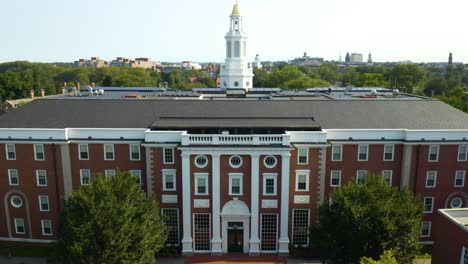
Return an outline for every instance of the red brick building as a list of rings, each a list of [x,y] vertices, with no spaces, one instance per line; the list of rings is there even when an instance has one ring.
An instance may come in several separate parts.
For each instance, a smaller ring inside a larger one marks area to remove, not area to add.
[[[468,208],[464,208],[462,209],[439,209],[434,222],[434,243],[432,255],[432,264],[438,264],[453,263],[468,264]]]
[[[466,177],[468,140],[468,119],[467,115],[437,100],[397,94],[381,88],[375,98],[362,98],[356,96],[375,92],[368,89],[354,89],[353,96],[345,95],[345,90],[335,89],[331,91],[284,93],[277,89],[252,91],[247,98],[234,97],[208,89],[182,93],[165,92],[136,88],[127,92],[142,94],[140,98],[125,98],[123,93],[106,91],[104,95],[72,94],[46,99],[39,99],[0,117],[0,194],[3,199],[0,210],[0,240],[46,243],[56,240],[57,216],[65,198],[82,185],[86,185],[94,174],[101,173],[112,176],[116,169],[130,171],[139,178],[143,189],[158,200],[164,215],[170,216],[167,224],[172,229],[167,244],[182,245],[183,254],[206,252],[217,254],[233,251],[255,254],[266,252],[288,254],[290,246],[308,246],[308,227],[316,222],[318,206],[329,199],[329,193],[351,181],[359,182],[368,173],[382,174],[387,184],[412,190],[426,206],[424,222],[421,227],[421,242],[432,243],[437,209],[467,207]],[[441,117],[426,115],[431,111]]]

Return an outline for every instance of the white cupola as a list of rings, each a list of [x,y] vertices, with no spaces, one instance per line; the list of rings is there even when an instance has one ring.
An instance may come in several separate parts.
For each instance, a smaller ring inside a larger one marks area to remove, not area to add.
[[[247,35],[245,30],[244,17],[240,15],[237,2],[236,3],[230,16],[230,27],[225,37],[226,43],[226,54],[225,65],[220,69],[221,85],[221,89],[243,89],[248,90],[252,89],[253,83],[253,74],[252,65],[247,60]]]

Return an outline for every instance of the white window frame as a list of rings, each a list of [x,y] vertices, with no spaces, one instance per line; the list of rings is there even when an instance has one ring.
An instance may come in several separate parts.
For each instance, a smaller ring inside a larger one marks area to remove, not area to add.
[[[340,187],[341,185],[341,177],[342,173],[341,170],[331,170],[330,173],[330,187]],[[338,173],[338,185],[334,184],[333,183],[333,176],[334,172]]]
[[[78,154],[79,160],[89,160],[89,145],[87,144],[78,144]],[[81,148],[82,146],[86,147],[87,158],[82,158],[81,153],[82,153]]]
[[[17,169],[8,169],[8,173],[9,183],[10,186],[18,186],[19,184],[19,173]],[[12,182],[13,175],[12,174],[15,170],[16,174],[15,176],[17,181],[16,185],[15,183],[14,185]]]
[[[142,180],[142,175],[141,170],[132,169],[131,171],[130,169],[130,173],[132,177],[138,177],[138,183],[139,185],[143,185]]]
[[[457,161],[461,162],[466,161],[468,160],[468,145],[459,145],[457,153]],[[462,152],[461,153],[462,148],[465,148],[464,157],[464,159],[460,159],[460,155]]]
[[[197,168],[206,168],[208,166],[209,162],[209,160],[207,156],[205,155],[198,155],[193,159],[194,163]],[[205,162],[204,164],[200,164],[198,163],[198,159],[202,159],[203,160],[204,158]]]
[[[115,177],[116,173],[116,170],[114,169],[105,169],[104,172],[105,177]]]
[[[466,264],[466,262],[464,262],[466,256],[467,259],[468,257],[468,248],[464,246],[463,245],[462,249],[460,261],[460,264]]]
[[[268,155],[264,157],[263,162],[263,163],[265,167],[270,169],[276,167],[277,163],[278,165],[278,161],[276,157],[277,156],[272,155]],[[268,161],[266,160],[270,158],[272,158],[274,161],[274,163],[270,165],[268,165],[266,161]]]
[[[278,174],[276,173],[263,173],[262,177],[263,179],[263,196],[275,196],[277,195],[278,181]],[[274,183],[274,193],[270,193],[270,194],[266,192],[266,183],[267,179],[273,179]]]
[[[174,148],[172,147],[164,147],[163,150],[163,164],[174,164],[175,158],[174,152]],[[171,157],[172,161],[167,161],[166,158],[166,150],[170,150],[169,149],[171,150]]]
[[[176,186],[176,169],[162,169],[161,171],[162,173],[163,189],[161,190],[166,191],[176,191],[177,187]],[[173,178],[173,188],[166,188],[166,184],[167,178],[170,174]]]
[[[47,171],[45,170],[36,170],[36,178],[37,186],[44,187],[48,186],[47,173]],[[40,184],[40,176],[39,178],[41,172],[44,172],[45,182],[45,184]]]
[[[369,153],[369,145],[367,144],[359,144],[358,147],[358,155],[357,160],[360,161],[368,161],[369,155],[368,157]],[[366,158],[364,159],[360,159],[360,154],[362,154],[361,151],[361,147],[366,147]]]
[[[438,145],[429,145],[428,156],[428,162],[438,162],[439,154],[440,150],[440,146]],[[432,148],[436,148],[437,149],[436,158],[435,160],[431,160],[431,150]]]
[[[343,145],[341,145],[333,144],[332,146],[331,157],[331,161],[342,161],[343,151]],[[339,159],[334,159],[334,153],[335,147],[339,148],[339,152],[340,156]]]
[[[392,186],[393,174],[393,170],[382,170],[382,182],[385,183],[385,177],[384,177],[386,172],[389,172],[389,177],[390,175],[389,182],[388,186]]]
[[[34,144],[34,157],[36,161],[44,161],[45,159],[45,149],[44,144]],[[42,148],[42,157],[43,155],[42,159],[40,159],[36,156],[41,152],[38,152],[37,148],[40,147]]]
[[[297,164],[303,165],[307,165],[308,163],[309,152],[309,148],[307,147],[298,147]],[[305,162],[300,162],[300,158],[304,156],[301,156],[301,150],[305,151],[305,158]]]
[[[25,223],[23,218],[14,218],[15,229],[15,233],[18,234],[25,234],[26,232],[26,228]],[[19,221],[21,221],[23,229],[23,231],[22,232],[18,232],[18,230],[19,224],[18,226]]]
[[[48,195],[39,195],[38,198],[39,204],[39,208],[41,212],[49,212],[50,210],[50,206],[49,199]],[[43,209],[42,206],[42,200],[40,199],[44,198],[46,199],[47,209],[48,210]]]
[[[137,161],[141,160],[141,156],[140,145],[138,144],[129,144],[129,157],[131,161]],[[132,154],[134,153],[138,153],[138,158],[136,159],[134,159]],[[135,148],[139,151],[137,152],[133,152],[132,149],[133,147],[137,147]]]
[[[104,160],[115,160],[115,153],[114,144],[103,144],[104,154]],[[112,152],[112,158],[107,158],[107,153],[106,146],[111,146]]]
[[[395,145],[393,144],[385,144],[384,147],[383,156],[383,160],[386,161],[394,161],[394,153]],[[386,159],[385,155],[386,153],[386,151],[385,151],[387,147],[391,147],[391,157],[390,159]]]
[[[430,237],[431,235],[431,228],[432,222],[430,221],[423,221],[422,223],[421,221],[420,237]],[[423,235],[423,228],[425,225],[426,223],[428,226],[428,234]]]
[[[194,173],[194,185],[195,189],[194,194],[196,195],[205,196],[209,195],[209,184],[208,173]],[[198,190],[198,179],[205,179],[205,185],[206,193],[199,193]]]
[[[295,246],[293,243],[294,239],[295,229],[294,222],[295,224],[294,217],[296,216],[295,212],[298,210],[304,210],[308,211],[307,226],[307,243],[304,245],[299,245],[302,247],[307,247],[309,244],[309,231],[308,231],[310,227],[310,209],[306,208],[296,208],[292,210],[292,214],[291,225],[292,225],[291,230],[292,231],[291,238],[291,244],[293,244]]]
[[[83,186],[89,185],[89,184],[91,180],[91,173],[90,169],[80,169],[80,185]],[[88,182],[89,183],[84,183],[83,180],[83,172],[87,172],[89,174],[88,179],[89,177]]]
[[[42,235],[47,236],[52,236],[52,221],[48,219],[42,219],[41,222]],[[45,224],[46,222],[49,223],[50,233],[45,233]]]
[[[425,186],[427,188],[436,188],[437,184],[437,171],[427,171],[426,175],[426,179]],[[432,186],[428,185],[428,182],[430,174],[433,174],[434,178],[434,185]]]
[[[16,160],[16,148],[15,144],[10,143],[6,143],[8,144],[5,144],[6,160]],[[8,146],[12,146],[13,150],[13,154],[14,156],[13,158],[9,158],[9,153]]]
[[[461,171],[456,171],[455,174],[454,187],[464,187],[465,180],[466,176],[466,171],[459,170]],[[462,173],[462,183],[463,184],[459,185],[456,184],[457,180],[458,173]]]
[[[230,173],[228,174],[229,178],[229,195],[232,196],[239,196],[243,195],[243,174],[241,173]],[[233,179],[239,179],[240,188],[239,189],[239,193],[236,193],[238,194],[232,192],[232,187],[233,187],[232,183]]]
[[[309,184],[310,170],[296,170],[295,187],[295,191],[298,192],[308,192],[310,188],[309,189]],[[304,175],[306,178],[305,177],[306,183],[305,181],[306,187],[304,190],[299,189],[299,177],[300,175]]]
[[[243,162],[243,160],[241,156],[239,155],[232,155],[229,159],[229,163],[232,168],[240,168],[242,166]],[[233,164],[232,161],[235,158],[239,158],[240,163],[237,165]]]
[[[424,209],[423,213],[433,213],[434,205],[434,197],[424,197]],[[431,210],[429,211],[424,210],[426,209],[426,199],[430,199],[431,201]]]
[[[368,174],[367,170],[357,170],[356,173],[356,185],[362,186],[360,185],[363,185],[359,183],[359,175],[362,171],[364,173],[363,178],[362,180],[366,179],[365,178]]]

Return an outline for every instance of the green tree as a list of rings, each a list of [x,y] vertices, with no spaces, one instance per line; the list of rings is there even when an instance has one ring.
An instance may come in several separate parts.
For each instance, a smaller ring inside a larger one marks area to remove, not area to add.
[[[349,85],[357,86],[356,84],[359,79],[360,75],[360,73],[353,67],[346,67],[343,72],[342,75],[342,86],[351,86]]]
[[[253,72],[254,74],[253,83],[253,87],[258,88],[262,87],[266,87],[269,79],[269,74],[266,69],[260,69],[254,68]]]
[[[383,74],[375,73],[363,73],[355,83],[357,87],[388,87],[388,82],[385,78]]]
[[[93,175],[90,186],[83,186],[68,199],[64,208],[60,215],[58,249],[58,258],[65,263],[155,263],[155,253],[164,245],[167,231],[160,216],[159,210],[155,200],[148,197],[142,190],[140,185],[136,183],[136,178],[131,176],[128,172],[118,172],[115,177],[105,177],[101,175]]]
[[[321,79],[315,78],[311,78],[308,76],[301,76],[293,80],[288,81],[280,85],[280,88],[293,89],[303,89],[307,88],[324,87],[331,87],[330,83],[327,82]]]
[[[304,73],[299,70],[297,66],[292,65],[288,65],[278,69],[274,70],[270,75],[269,81],[267,85],[269,86],[267,87],[281,87],[283,83],[293,80],[305,75]]]
[[[390,73],[390,84],[392,88],[396,88],[403,92],[410,93],[417,93],[422,89],[427,78],[426,72],[420,66],[413,64],[399,64],[392,69]]]
[[[391,251],[385,250],[383,254],[381,256],[380,254],[380,259],[378,261],[374,260],[372,258],[362,257],[359,263],[362,264],[398,264],[397,260],[396,259]]]
[[[448,92],[449,89],[448,84],[445,78],[439,75],[434,75],[429,79],[425,85],[424,90],[424,94],[431,96],[438,95],[442,95]]]
[[[337,66],[332,64],[326,64],[319,67],[318,71],[317,71],[321,79],[333,85],[337,82],[339,81],[340,77],[337,70]]]
[[[377,258],[386,250],[392,251],[399,263],[411,263],[412,258],[419,250],[419,231],[423,208],[421,201],[413,196],[411,192],[407,189],[399,191],[397,187],[391,187],[382,181],[382,177],[368,175],[362,185],[357,185],[353,182],[331,193],[331,202],[324,203],[319,209],[319,224],[311,228],[311,244],[319,255],[333,263],[358,263],[362,256]]]

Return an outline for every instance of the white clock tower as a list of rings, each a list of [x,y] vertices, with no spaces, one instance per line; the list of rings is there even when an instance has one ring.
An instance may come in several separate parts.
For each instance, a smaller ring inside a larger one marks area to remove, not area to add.
[[[253,73],[252,66],[247,60],[246,52],[247,46],[247,35],[244,26],[244,18],[240,15],[237,2],[236,3],[233,8],[232,14],[230,16],[230,28],[225,37],[226,41],[226,54],[225,65],[220,69],[221,85],[221,89],[243,89],[247,91],[253,88]]]

